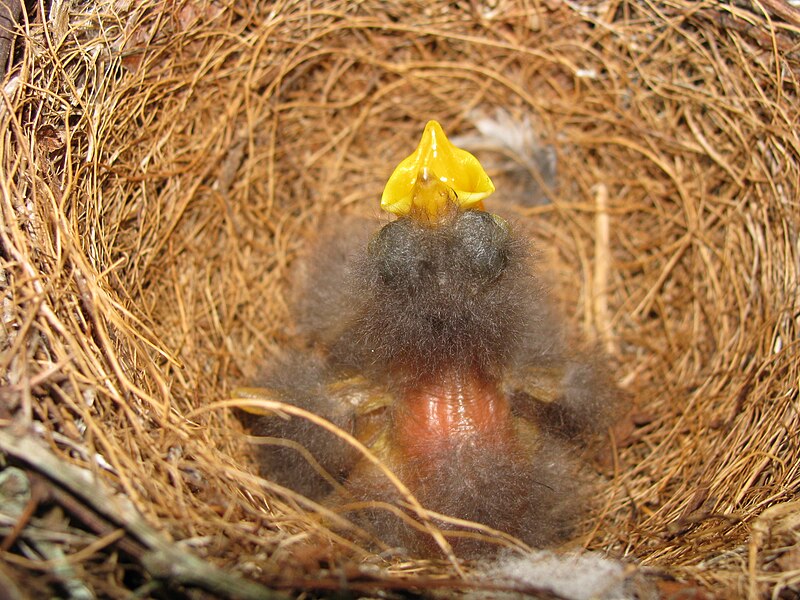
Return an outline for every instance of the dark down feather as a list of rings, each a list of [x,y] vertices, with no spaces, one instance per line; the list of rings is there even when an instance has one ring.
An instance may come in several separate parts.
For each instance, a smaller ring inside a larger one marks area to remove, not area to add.
[[[402,217],[381,227],[370,239],[353,220],[323,236],[320,245],[308,256],[299,295],[297,323],[308,350],[291,355],[273,368],[262,383],[271,395],[318,413],[359,438],[384,461],[428,509],[455,517],[475,521],[511,534],[534,546],[550,545],[566,538],[585,508],[591,484],[579,457],[582,444],[611,423],[617,402],[613,385],[596,362],[582,361],[563,349],[560,329],[532,273],[527,245],[501,218],[479,210],[454,210],[435,225],[413,217]],[[341,486],[328,484],[295,449],[260,449],[264,473],[283,484],[335,506],[366,500],[400,501],[400,497],[385,477],[339,439],[302,419],[250,418],[254,434],[286,437],[301,443]],[[386,510],[353,511],[348,515],[387,543],[422,555],[438,552],[429,535],[417,532]],[[456,536],[451,540],[458,554],[473,556],[488,552],[495,546]]]

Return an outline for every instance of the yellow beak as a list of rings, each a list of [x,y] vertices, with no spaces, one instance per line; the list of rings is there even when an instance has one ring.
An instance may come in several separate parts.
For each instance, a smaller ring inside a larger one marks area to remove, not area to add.
[[[453,145],[447,138],[440,124],[432,119],[427,124],[417,149],[397,166],[385,186],[381,200],[381,209],[399,216],[414,214],[424,215],[434,220],[446,211],[449,205],[454,204],[461,210],[476,208],[481,209],[483,200],[495,191],[493,183],[477,159],[470,153]]]

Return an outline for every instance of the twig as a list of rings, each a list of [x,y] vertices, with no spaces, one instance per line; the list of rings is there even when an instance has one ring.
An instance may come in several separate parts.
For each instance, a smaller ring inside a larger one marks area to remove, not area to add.
[[[46,498],[47,492],[38,480],[30,483],[30,496],[17,515],[11,514],[17,518],[16,522],[7,535],[0,544],[0,550],[4,551],[8,551],[19,536],[23,529],[25,529],[39,505]],[[19,471],[21,479],[25,477],[23,473]],[[4,474],[10,472],[6,470]],[[3,499],[8,502],[7,498]]]
[[[14,38],[16,37],[15,29],[23,10],[23,0],[0,0],[0,80],[6,74],[7,70]]]
[[[767,12],[778,17],[783,19],[788,22],[796,25],[800,25],[800,9],[796,8],[791,4],[784,0],[760,0],[760,3]]]
[[[108,521],[74,497],[73,495],[59,488],[53,488],[51,491],[52,498],[79,520],[96,535],[105,536],[112,534],[117,528],[110,525]],[[143,552],[141,545],[134,540],[127,538],[121,538],[117,543],[119,548],[129,555],[137,559],[141,559]]]
[[[26,464],[56,484],[64,488],[110,522],[120,526],[147,548],[141,559],[142,564],[152,577],[174,584],[199,588],[223,597],[258,600],[285,599],[284,595],[257,584],[229,574],[167,541],[145,521],[127,499],[109,494],[105,487],[88,472],[60,459],[31,436],[12,433],[9,429],[0,429],[0,451]]]

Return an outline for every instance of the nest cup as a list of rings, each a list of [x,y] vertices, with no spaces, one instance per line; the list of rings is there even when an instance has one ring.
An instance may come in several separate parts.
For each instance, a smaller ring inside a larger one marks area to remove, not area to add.
[[[513,208],[513,218],[532,235],[555,300],[578,335],[603,346],[633,408],[612,434],[613,456],[599,510],[582,526],[581,544],[655,568],[662,578],[689,579],[720,593],[758,596],[798,589],[800,557],[798,406],[800,295],[798,291],[800,10],[776,0],[746,7],[718,2],[495,3],[306,3],[204,2],[106,2],[35,4],[21,18],[0,105],[3,165],[0,246],[2,305],[0,433],[41,442],[63,461],[92,471],[94,482],[130,501],[152,527],[227,571],[292,589],[342,582],[364,561],[380,574],[371,585],[400,587],[423,572],[442,581],[462,577],[451,563],[380,560],[359,541],[328,529],[319,508],[255,475],[241,427],[224,403],[233,387],[255,375],[291,339],[287,284],[297,257],[328,213],[365,215],[381,222],[377,201],[393,166],[413,148],[427,119],[438,119],[451,135],[473,133],[478,115],[504,114],[529,124],[556,159],[557,175],[551,182],[534,173],[549,202]],[[120,596],[148,581],[153,570],[137,567],[136,535],[124,530],[116,540],[80,519],[82,500],[55,524],[76,534],[55,542],[71,560],[72,577],[99,595]],[[65,583],[50,565],[22,555],[18,530],[4,549],[0,577],[44,591]],[[34,458],[17,456],[4,436],[6,460],[33,473],[43,470]],[[53,495],[32,505],[36,519],[52,508]]]

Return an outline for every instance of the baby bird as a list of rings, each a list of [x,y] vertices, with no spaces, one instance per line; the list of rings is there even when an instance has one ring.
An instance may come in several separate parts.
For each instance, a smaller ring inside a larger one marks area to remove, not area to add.
[[[611,424],[618,400],[614,387],[598,364],[576,359],[563,348],[560,329],[531,270],[528,245],[503,218],[483,210],[483,201],[495,188],[475,156],[450,144],[438,122],[430,121],[415,152],[400,163],[387,184],[380,205],[398,217],[371,236],[354,221],[324,237],[310,264],[298,305],[298,322],[307,347],[284,356],[255,388],[237,390],[236,397],[278,399],[316,413],[357,438],[393,472],[424,508],[444,516],[475,522],[540,548],[566,539],[587,504],[589,482],[580,457],[581,444]],[[420,555],[437,555],[440,549],[423,527],[413,525],[404,496],[382,471],[344,440],[302,418],[283,419],[264,414],[247,414],[244,422],[255,435],[286,441],[258,446],[265,476],[343,512],[387,543]],[[470,529],[439,518],[435,521],[459,556],[480,556],[497,548]],[[374,502],[393,504],[400,510],[385,510]]]

